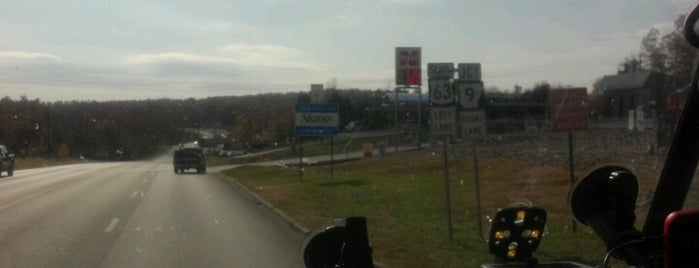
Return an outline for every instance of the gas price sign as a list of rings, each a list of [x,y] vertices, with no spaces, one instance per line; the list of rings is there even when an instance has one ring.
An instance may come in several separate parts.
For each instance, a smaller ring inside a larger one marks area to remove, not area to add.
[[[407,86],[416,85],[421,85],[421,47],[396,47],[396,85],[403,85]]]

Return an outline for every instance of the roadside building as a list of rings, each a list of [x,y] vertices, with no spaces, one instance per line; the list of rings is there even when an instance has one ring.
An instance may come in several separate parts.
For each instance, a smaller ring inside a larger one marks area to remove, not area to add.
[[[643,111],[644,116],[648,118],[654,116],[657,111],[656,104],[663,100],[665,96],[676,90],[678,86],[675,78],[669,75],[652,71],[622,73],[614,75],[607,75],[602,78],[598,85],[603,92],[604,106],[603,116],[609,118],[626,118],[631,110]]]

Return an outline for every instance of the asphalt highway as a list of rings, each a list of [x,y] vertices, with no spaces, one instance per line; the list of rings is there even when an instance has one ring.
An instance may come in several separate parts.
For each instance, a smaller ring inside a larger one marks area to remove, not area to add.
[[[90,163],[16,171],[13,177],[0,177],[0,267],[303,267],[300,249],[304,236],[276,214],[230,182],[220,173],[211,171],[206,174],[189,173],[181,175],[173,174],[171,152],[149,161],[108,163]]]

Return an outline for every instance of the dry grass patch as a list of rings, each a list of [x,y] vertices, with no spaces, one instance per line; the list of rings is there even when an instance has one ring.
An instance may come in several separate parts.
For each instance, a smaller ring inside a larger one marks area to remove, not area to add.
[[[451,161],[449,170],[454,241],[448,239],[444,174],[442,158],[438,155],[422,152],[402,155],[398,157],[378,157],[335,165],[335,178],[331,180],[328,166],[307,166],[303,181],[299,181],[297,169],[280,167],[244,167],[228,171],[229,175],[264,197],[307,228],[314,229],[329,223],[332,218],[359,215],[368,217],[370,237],[374,250],[374,257],[390,267],[476,267],[480,264],[493,261],[485,242],[481,240],[477,225],[480,221],[487,232],[486,216],[494,214],[499,207],[508,206],[517,201],[527,200],[548,210],[550,219],[549,230],[536,257],[545,260],[572,259],[592,264],[604,255],[604,246],[595,236],[582,229],[574,234],[569,230],[570,216],[567,206],[567,197],[569,186],[568,171],[561,167],[547,167],[520,161],[504,161],[496,159],[480,159],[479,172],[483,211],[482,218],[478,218],[476,202],[472,159],[460,159]]]

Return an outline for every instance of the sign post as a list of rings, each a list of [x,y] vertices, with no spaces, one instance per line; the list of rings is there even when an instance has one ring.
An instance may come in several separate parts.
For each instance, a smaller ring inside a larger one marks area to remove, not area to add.
[[[456,83],[456,88],[458,95],[460,108],[459,115],[459,122],[460,138],[473,140],[473,157],[474,177],[477,211],[477,224],[480,238],[484,241],[482,221],[482,209],[481,204],[480,181],[478,170],[478,148],[476,140],[483,138],[486,134],[486,126],[485,124],[486,114],[484,110],[480,109],[480,100],[484,94],[484,90],[481,72],[481,67],[480,63],[458,63],[458,79]]]
[[[575,183],[573,149],[573,132],[587,130],[589,119],[587,93],[586,88],[571,88],[569,89],[563,89],[551,90],[549,93],[549,105],[553,132],[563,133],[568,132],[570,183],[571,189]],[[577,232],[577,225],[574,219],[572,222],[573,232]]]
[[[449,138],[456,137],[464,139],[478,139],[484,137],[486,133],[485,118],[485,111],[478,109],[483,93],[483,83],[481,79],[481,72],[480,63],[458,63],[458,79],[454,81],[454,63],[430,63],[427,65],[429,82],[430,122],[432,135],[442,136],[444,143],[444,172],[446,193],[448,228],[450,241],[453,240],[451,209],[450,187],[447,143]],[[478,226],[481,238],[483,238],[482,224],[481,220],[480,189],[478,174],[477,145],[475,140],[473,144],[474,164],[474,174],[478,212]]]
[[[421,127],[422,102],[421,97],[421,90],[422,80],[421,47],[395,47],[395,53],[396,83],[394,105],[394,139],[395,153],[398,152],[399,139],[398,122],[398,91],[400,87],[405,88],[411,88],[411,86],[417,86],[417,90],[420,95],[418,106],[418,126]],[[417,137],[418,145],[418,149],[420,146],[420,128],[418,128],[418,133]]]
[[[339,104],[315,104],[297,103],[295,106],[295,113],[294,130],[296,136],[332,136],[339,133]],[[299,179],[303,180],[303,146],[302,137],[300,137],[299,175]]]
[[[486,129],[485,122],[486,116],[484,110],[479,109],[480,101],[484,93],[481,77],[481,68],[480,63],[458,63],[458,79],[453,82],[453,88],[456,95],[458,107],[458,119],[457,123],[458,137],[465,140],[473,140],[473,156],[474,176],[477,210],[477,224],[481,239],[483,239],[482,214],[480,192],[480,185],[478,171],[478,150],[476,140],[483,138],[486,134]]]
[[[450,241],[453,241],[453,230],[451,208],[450,183],[449,174],[448,149],[448,142],[450,138],[456,136],[457,130],[457,108],[454,106],[456,98],[453,85],[453,78],[454,70],[453,63],[430,63],[427,65],[428,73],[430,111],[430,123],[432,135],[443,137],[443,149],[444,171],[446,206],[447,213],[448,235]]]

